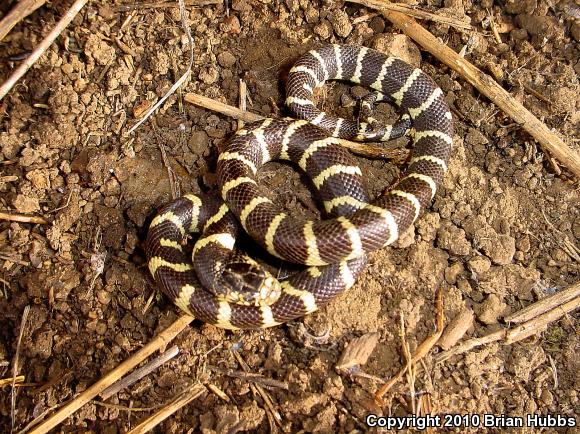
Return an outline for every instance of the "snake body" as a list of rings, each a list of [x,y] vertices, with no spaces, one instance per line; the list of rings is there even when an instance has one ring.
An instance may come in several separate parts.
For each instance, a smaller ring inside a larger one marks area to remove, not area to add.
[[[330,45],[309,52],[300,58],[289,73],[286,104],[298,119],[269,119],[248,125],[236,133],[218,158],[217,173],[222,203],[214,197],[186,195],[161,210],[151,223],[146,248],[150,272],[167,296],[185,311],[206,322],[225,328],[264,328],[282,323],[314,311],[351,286],[364,267],[367,253],[393,243],[418,217],[422,209],[429,205],[445,173],[452,146],[452,117],[441,90],[426,74],[401,60],[364,47],[345,45]],[[244,297],[236,291],[226,297],[215,283],[216,270],[224,267],[222,258],[232,253],[237,220],[244,230],[274,256],[310,267],[272,288],[270,276],[262,276],[263,300],[238,304],[231,300]],[[337,137],[359,140],[384,140],[401,135],[408,126],[408,118],[414,127],[413,152],[406,171],[398,183],[373,201],[369,201],[364,190],[360,169],[338,143]],[[258,187],[255,174],[264,163],[277,159],[292,161],[310,177],[330,218],[318,221],[293,219],[281,210]],[[375,91],[379,99],[389,99],[407,113],[394,127],[380,127],[371,119],[358,123],[326,114],[315,107],[311,97],[315,88],[332,79],[354,82]],[[193,264],[184,255],[181,244],[186,232],[204,232],[194,249]],[[194,266],[203,283],[199,282]]]

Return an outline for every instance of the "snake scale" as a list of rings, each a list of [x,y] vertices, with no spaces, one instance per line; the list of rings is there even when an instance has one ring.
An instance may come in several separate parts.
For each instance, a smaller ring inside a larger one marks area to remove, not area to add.
[[[183,196],[161,209],[151,223],[146,244],[149,270],[164,293],[184,311],[205,322],[227,329],[266,328],[297,318],[324,306],[337,295],[352,286],[364,267],[368,253],[393,243],[418,217],[422,209],[428,206],[445,174],[452,147],[453,126],[451,113],[440,88],[423,72],[398,59],[368,48],[350,45],[328,45],[304,54],[291,69],[288,76],[286,105],[298,119],[267,119],[248,125],[237,131],[218,158],[217,175],[221,198],[208,194]],[[346,150],[339,145],[339,138],[363,141],[381,141],[402,135],[410,125],[414,126],[413,150],[406,170],[397,184],[372,201],[367,197],[361,171]],[[256,174],[261,166],[271,160],[290,160],[309,176],[329,218],[318,221],[294,219],[282,211],[257,185]],[[318,110],[313,102],[313,91],[327,80],[343,80],[359,84],[374,91],[366,101],[389,100],[407,113],[393,126],[382,127],[368,115],[359,122],[335,117]],[[234,243],[240,226],[272,255],[287,261],[308,265],[305,270],[280,283],[251,259],[234,252]],[[185,255],[182,244],[188,232],[202,232],[194,247],[191,260]]]

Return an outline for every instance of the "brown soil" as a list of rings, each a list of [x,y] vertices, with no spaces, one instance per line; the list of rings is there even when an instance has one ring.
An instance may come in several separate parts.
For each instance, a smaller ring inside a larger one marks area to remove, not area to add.
[[[283,79],[297,56],[326,42],[344,42],[394,50],[431,74],[445,92],[456,119],[455,149],[447,177],[432,206],[397,246],[372,254],[368,267],[355,286],[318,314],[269,330],[230,332],[196,322],[174,341],[182,352],[161,368],[106,401],[88,404],[61,425],[65,432],[124,432],[193,382],[217,386],[229,399],[209,391],[163,422],[159,432],[270,432],[264,399],[253,394],[248,381],[226,375],[227,370],[242,370],[232,352],[237,351],[253,372],[287,384],[288,390],[268,388],[284,432],[365,432],[364,418],[370,413],[405,415],[411,412],[409,387],[405,380],[386,397],[387,405],[379,410],[370,398],[378,382],[337,372],[334,367],[347,342],[368,332],[379,332],[379,343],[363,370],[373,376],[388,379],[401,368],[400,316],[404,319],[407,340],[413,350],[434,328],[434,289],[442,282],[446,317],[452,319],[467,306],[475,312],[475,322],[466,334],[477,337],[499,328],[505,316],[578,280],[579,192],[565,171],[558,176],[537,143],[461,78],[405,38],[385,20],[354,4],[321,0],[232,0],[228,11],[221,4],[189,9],[189,20],[195,39],[193,75],[184,89],[236,105],[239,78],[247,82],[253,112],[274,116],[283,115]],[[50,408],[73,397],[132,354],[180,315],[179,310],[158,293],[146,270],[142,244],[154,210],[171,199],[171,187],[160,149],[164,148],[181,192],[210,188],[218,149],[237,127],[232,119],[189,105],[176,94],[132,136],[124,134],[135,121],[134,113],[163,95],[186,67],[188,51],[177,8],[119,11],[118,2],[91,1],[40,60],[0,104],[0,208],[5,211],[45,216],[49,225],[0,222],[0,378],[10,377],[20,331],[19,373],[25,375],[26,386],[17,388],[14,422],[19,429]],[[429,0],[414,3],[438,8],[440,13],[469,20],[477,30],[471,34],[439,24],[424,24],[457,52],[467,45],[466,58],[493,76],[531,111],[578,149],[580,55],[578,10],[571,2],[540,0],[513,1]],[[490,344],[436,366],[431,352],[414,382],[415,391],[429,395],[433,413],[578,414],[580,382],[578,320],[571,314],[531,338],[512,345]],[[19,62],[14,57],[32,50],[72,2],[49,2],[16,27],[0,45],[0,77],[3,81]],[[288,167],[272,164],[262,171],[264,182],[284,206],[296,213],[313,213],[314,205],[299,176]],[[401,170],[389,162],[360,159],[373,195],[397,178]],[[347,85],[331,85],[323,106],[349,116]],[[0,388],[0,426],[10,430],[10,387]],[[502,31],[500,44],[483,25],[490,11]],[[31,306],[27,324],[20,330],[24,306]],[[393,119],[394,110],[380,108],[383,117]],[[311,338],[330,330],[327,339]]]

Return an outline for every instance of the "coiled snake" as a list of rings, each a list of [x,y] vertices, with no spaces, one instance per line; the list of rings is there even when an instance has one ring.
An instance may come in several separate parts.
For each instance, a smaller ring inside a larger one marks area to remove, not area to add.
[[[223,328],[235,329],[271,327],[314,311],[351,286],[364,267],[367,253],[391,244],[417,219],[422,209],[429,205],[445,173],[452,146],[452,117],[441,90],[426,74],[401,60],[364,47],[345,45],[329,45],[303,55],[288,73],[286,106],[300,119],[267,119],[238,130],[218,159],[217,172],[221,199],[211,195],[185,195],[160,210],[151,223],[146,244],[149,270],[164,293],[182,309],[197,318]],[[413,150],[407,169],[397,184],[371,202],[363,189],[362,173],[351,157],[338,143],[338,137],[356,140],[387,140],[403,134],[410,124],[414,127]],[[292,161],[308,174],[330,218],[318,221],[296,220],[279,209],[258,187],[255,176],[261,165],[276,159]],[[313,90],[332,78],[353,82],[377,91],[365,100],[367,105],[376,100],[389,100],[409,114],[393,126],[381,127],[368,115],[361,123],[331,116],[318,110],[312,101]],[[251,260],[232,251],[240,225],[255,240],[274,256],[309,267],[281,283]],[[193,248],[192,261],[185,256],[182,243],[188,232],[204,232]]]

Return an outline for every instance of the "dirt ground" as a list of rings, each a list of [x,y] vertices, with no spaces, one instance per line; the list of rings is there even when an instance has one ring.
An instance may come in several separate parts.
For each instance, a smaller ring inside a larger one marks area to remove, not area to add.
[[[411,351],[435,330],[435,287],[442,285],[445,315],[450,321],[464,310],[475,317],[464,338],[482,336],[506,326],[502,318],[579,280],[580,193],[569,172],[558,172],[538,144],[507,116],[453,72],[404,37],[383,18],[355,4],[322,0],[236,0],[188,9],[195,54],[193,72],[184,89],[236,106],[240,78],[247,82],[251,111],[264,115],[283,116],[284,80],[293,62],[305,51],[328,42],[354,43],[394,52],[428,72],[444,91],[456,121],[455,147],[448,174],[432,205],[396,246],[371,254],[368,267],[354,287],[321,312],[269,330],[230,332],[196,322],[174,340],[180,355],[105,402],[98,397],[62,423],[59,432],[125,432],[196,381],[211,388],[161,424],[158,433],[300,432],[369,432],[364,420],[369,413],[402,416],[418,412],[524,416],[529,413],[574,416],[580,424],[578,315],[568,315],[534,336],[509,346],[492,342],[436,365],[437,346],[420,365],[413,383],[404,378],[386,397],[382,408],[372,401],[372,392],[402,367],[401,317]],[[143,243],[151,217],[173,194],[211,189],[218,149],[237,128],[236,120],[187,104],[178,93],[132,135],[126,134],[142,110],[162,96],[187,67],[188,49],[177,7],[124,9],[120,1],[96,0],[88,3],[52,46],[0,104],[0,210],[45,217],[48,225],[0,221],[0,378],[10,377],[21,333],[18,366],[26,381],[16,392],[14,423],[18,431],[39,415],[74,397],[136,351],[181,314],[158,290],[145,268]],[[465,31],[439,23],[422,23],[441,40],[499,81],[509,92],[578,151],[579,138],[580,9],[571,2],[552,0],[430,0],[409,2],[473,24],[475,30]],[[4,80],[71,5],[70,1],[50,2],[23,21],[0,43],[0,80]],[[286,165],[271,164],[260,173],[264,183],[282,206],[297,214],[316,215],[316,205],[296,172]],[[369,332],[379,332],[379,342],[359,376],[337,371],[335,365],[348,342]],[[402,168],[386,161],[359,158],[373,196],[399,177]],[[358,88],[332,83],[320,103],[327,110],[351,117]],[[233,352],[246,361],[250,372],[277,382],[264,389],[282,418],[274,423],[263,397],[256,394]],[[10,386],[0,388],[0,431],[9,433],[12,419]],[[390,106],[379,107],[379,116],[392,121],[397,114]],[[487,24],[491,15],[500,31],[498,43]],[[25,306],[31,306],[25,326],[20,327]],[[174,172],[176,185],[170,185],[167,166]],[[273,262],[283,276],[288,267]],[[1,14],[11,7],[3,1]],[[464,427],[454,431],[483,431]],[[529,427],[513,432],[535,432]]]

